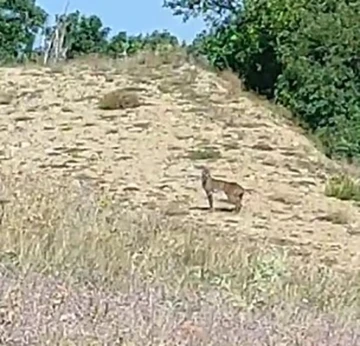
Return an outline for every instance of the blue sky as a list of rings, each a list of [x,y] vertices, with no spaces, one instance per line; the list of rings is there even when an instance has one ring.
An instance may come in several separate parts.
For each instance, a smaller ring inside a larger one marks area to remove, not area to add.
[[[121,1],[117,0],[70,0],[69,12],[77,10],[86,15],[95,14],[100,17],[104,25],[112,28],[111,35],[121,31],[126,31],[130,35],[142,33],[149,33],[157,29],[159,30],[166,29],[181,40],[191,41],[195,36],[199,32],[204,28],[203,22],[199,19],[190,19],[187,23],[183,23],[180,17],[173,16],[170,10],[162,7],[163,0],[125,0]],[[62,13],[66,2],[57,0],[38,0],[36,3],[53,16],[56,13]]]

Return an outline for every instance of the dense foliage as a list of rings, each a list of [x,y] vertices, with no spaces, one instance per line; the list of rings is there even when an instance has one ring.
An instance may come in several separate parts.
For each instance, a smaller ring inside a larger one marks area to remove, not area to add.
[[[29,0],[0,0],[0,61],[10,61],[14,59],[21,60],[26,55],[31,54],[34,46],[35,37],[41,30],[46,22],[47,16],[46,12],[35,4],[35,1]]]
[[[236,0],[167,0],[164,5],[173,10],[174,15],[182,15],[185,21],[191,16],[202,15],[210,26],[209,32],[201,33],[193,43],[192,51],[205,55],[212,64],[220,69],[231,68],[241,76],[246,86],[286,106],[299,118],[300,122],[321,139],[329,156],[339,156],[351,158],[360,156],[360,23],[360,0],[336,0],[245,0],[241,2]]]

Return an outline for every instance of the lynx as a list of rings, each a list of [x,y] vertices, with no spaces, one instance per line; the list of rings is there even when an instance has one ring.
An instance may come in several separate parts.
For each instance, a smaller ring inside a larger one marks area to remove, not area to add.
[[[210,173],[210,171],[207,167],[203,167],[201,177],[202,186],[206,193],[210,208],[210,212],[214,210],[213,199],[213,193],[216,192],[223,191],[226,195],[230,203],[236,205],[234,210],[237,214],[241,210],[242,206],[242,202],[243,196],[246,190],[236,182],[230,182],[218,179],[213,178]]]

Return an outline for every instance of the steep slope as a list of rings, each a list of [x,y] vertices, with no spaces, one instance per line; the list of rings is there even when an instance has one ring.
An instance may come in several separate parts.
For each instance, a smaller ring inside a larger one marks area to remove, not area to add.
[[[0,88],[2,95],[0,110],[0,151],[1,169],[3,173],[31,172],[41,175],[82,177],[85,185],[110,191],[126,209],[158,209],[169,217],[180,218],[193,227],[227,233],[229,238],[276,243],[290,249],[292,254],[304,260],[309,256],[318,256],[320,261],[348,268],[356,268],[360,263],[358,252],[360,241],[354,233],[359,224],[360,216],[358,208],[350,202],[344,202],[324,197],[324,181],[334,165],[315,149],[311,142],[279,117],[243,94],[234,92],[229,83],[214,74],[188,64],[170,64],[158,66],[122,64],[117,66],[105,62],[88,65],[86,63],[46,69],[32,68],[1,69]],[[199,181],[199,166],[203,164],[209,165],[214,176],[237,181],[254,192],[245,194],[243,211],[237,215],[227,211],[231,206],[223,202],[218,194],[215,200],[216,212],[211,214],[206,210],[207,202]],[[107,111],[98,109],[98,98],[115,88],[129,88],[140,96],[142,104],[139,108]]]

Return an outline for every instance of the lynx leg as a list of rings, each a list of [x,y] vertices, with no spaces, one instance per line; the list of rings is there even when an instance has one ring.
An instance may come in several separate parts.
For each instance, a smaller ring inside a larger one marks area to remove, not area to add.
[[[237,195],[236,198],[236,203],[235,212],[238,213],[239,213],[242,207],[242,205],[243,193],[241,193]]]
[[[239,213],[242,207],[241,201],[239,202],[235,205],[234,211],[235,213]]]
[[[232,194],[228,195],[228,198],[229,202],[235,205],[234,211],[235,213],[239,213],[242,207],[242,203],[243,193],[240,193],[236,194]]]
[[[210,192],[206,192],[207,197],[209,204],[209,210],[212,212],[214,210],[213,201],[213,194],[210,190]]]

